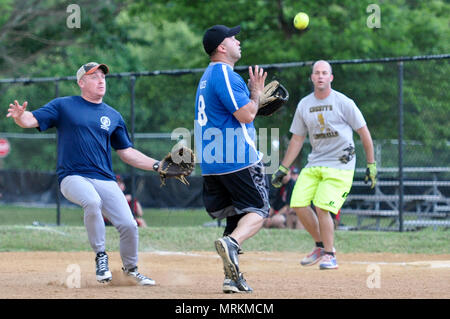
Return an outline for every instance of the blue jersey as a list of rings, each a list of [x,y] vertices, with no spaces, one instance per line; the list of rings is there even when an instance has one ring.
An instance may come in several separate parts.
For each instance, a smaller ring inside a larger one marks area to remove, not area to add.
[[[124,121],[121,114],[105,103],[96,104],[87,101],[80,96],[69,96],[55,99],[32,113],[39,123],[38,130],[43,131],[56,126],[58,135],[58,149],[57,172],[59,182],[68,175],[77,175],[104,180],[116,180],[112,169],[111,146],[115,149],[124,149],[132,146]]]
[[[200,81],[197,89],[195,111],[195,139],[197,155],[197,159],[200,163],[203,175],[214,175],[234,172],[253,165],[262,160],[262,154],[256,149],[256,132],[253,122],[247,124],[239,122],[232,114],[250,102],[250,93],[246,84],[240,75],[233,71],[230,65],[219,62],[214,62],[209,64]]]

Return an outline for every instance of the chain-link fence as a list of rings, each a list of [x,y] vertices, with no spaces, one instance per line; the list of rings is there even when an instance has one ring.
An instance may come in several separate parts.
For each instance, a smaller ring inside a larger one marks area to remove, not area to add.
[[[355,133],[357,164],[354,186],[341,212],[341,228],[352,229],[381,229],[404,230],[428,226],[449,226],[450,212],[449,192],[450,188],[450,151],[449,111],[450,89],[446,76],[450,70],[449,55],[417,57],[391,58],[371,60],[330,61],[334,75],[333,88],[345,94],[354,100],[364,115],[374,140],[375,152],[379,174],[379,181],[375,190],[371,190],[362,182],[365,169],[365,154]],[[204,69],[192,69],[133,73],[111,74],[107,77],[108,88],[104,101],[119,111],[125,120],[136,148],[154,158],[162,158],[180,138],[177,128],[188,135],[182,137],[194,146],[193,135],[195,90]],[[272,161],[278,162],[284,154],[290,138],[289,129],[298,101],[312,91],[310,77],[312,61],[280,64],[262,65],[269,73],[268,80],[275,78],[284,84],[291,96],[287,105],[273,116],[254,120],[258,131],[266,129],[269,135],[265,148]],[[56,164],[56,129],[42,133],[20,129],[10,120],[3,120],[0,131],[0,138],[6,138],[10,146],[10,154],[0,159],[1,171],[46,172],[54,173]],[[1,104],[7,105],[16,99],[20,102],[29,101],[29,110],[35,110],[57,96],[78,95],[79,89],[74,76],[61,78],[19,79],[0,79]],[[147,176],[153,174],[133,169],[126,165],[113,152],[113,166],[116,173],[133,177],[130,189],[135,193],[134,176]],[[310,150],[307,142],[294,165],[302,167]],[[2,178],[0,184],[3,202],[7,196],[5,184],[15,182]],[[247,66],[236,66],[235,70],[247,79]],[[270,143],[274,135],[280,143]],[[193,176],[201,176],[198,168]],[[149,194],[137,194],[140,199]],[[273,164],[266,158],[266,165]]]

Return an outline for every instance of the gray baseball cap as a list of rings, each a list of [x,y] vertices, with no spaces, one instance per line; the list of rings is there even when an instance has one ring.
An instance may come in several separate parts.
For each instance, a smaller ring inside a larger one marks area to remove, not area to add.
[[[76,75],[77,77],[77,81],[78,81],[86,74],[91,74],[95,72],[96,70],[100,68],[103,72],[104,74],[108,74],[109,73],[109,69],[107,65],[105,64],[100,64],[96,62],[90,62],[81,66],[78,70]]]

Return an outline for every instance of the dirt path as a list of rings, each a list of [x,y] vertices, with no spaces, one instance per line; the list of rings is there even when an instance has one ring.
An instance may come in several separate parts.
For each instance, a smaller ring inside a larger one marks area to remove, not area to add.
[[[153,287],[137,287],[121,275],[120,255],[116,252],[110,252],[110,267],[113,273],[113,281],[108,284],[98,284],[95,279],[94,254],[89,252],[2,252],[0,256],[0,299],[28,299],[51,298],[66,299],[79,298],[124,299],[128,298],[161,299],[225,299],[229,298],[264,299],[272,299],[375,298],[405,298],[446,299],[450,298],[450,255],[372,254],[338,254],[339,270],[320,271],[317,265],[310,267],[301,267],[299,263],[300,255],[296,253],[286,253],[280,252],[266,253],[247,252],[240,256],[242,269],[248,282],[255,289],[253,294],[226,295],[221,292],[223,274],[221,260],[214,252],[200,252],[180,253],[148,252],[140,254],[140,272],[156,280],[157,285]]]

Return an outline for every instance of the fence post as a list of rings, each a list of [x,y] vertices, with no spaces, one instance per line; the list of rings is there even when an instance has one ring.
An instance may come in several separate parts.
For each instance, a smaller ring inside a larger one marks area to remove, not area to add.
[[[398,152],[399,180],[399,199],[398,203],[399,217],[399,231],[403,233],[403,201],[404,197],[403,172],[403,125],[404,127],[403,118],[403,76],[404,78],[403,71],[403,63],[402,61],[398,63],[398,101],[399,105],[398,107],[399,125],[398,129],[399,129],[398,135],[399,134]]]
[[[131,120],[130,127],[131,141],[134,147],[135,120],[135,87],[136,77],[131,75],[130,80],[130,118],[131,116],[130,122]],[[133,211],[134,209],[135,193],[135,171],[134,167],[130,166],[131,179],[131,204],[132,202],[131,208],[134,215],[135,212]]]
[[[56,182],[56,191],[55,189],[56,195],[56,225],[59,226],[60,226],[61,218],[60,199],[60,192],[59,187],[58,178],[57,174],[55,174]],[[55,98],[59,97],[59,82],[57,81],[55,81]],[[58,144],[58,136],[56,136],[56,144]]]

